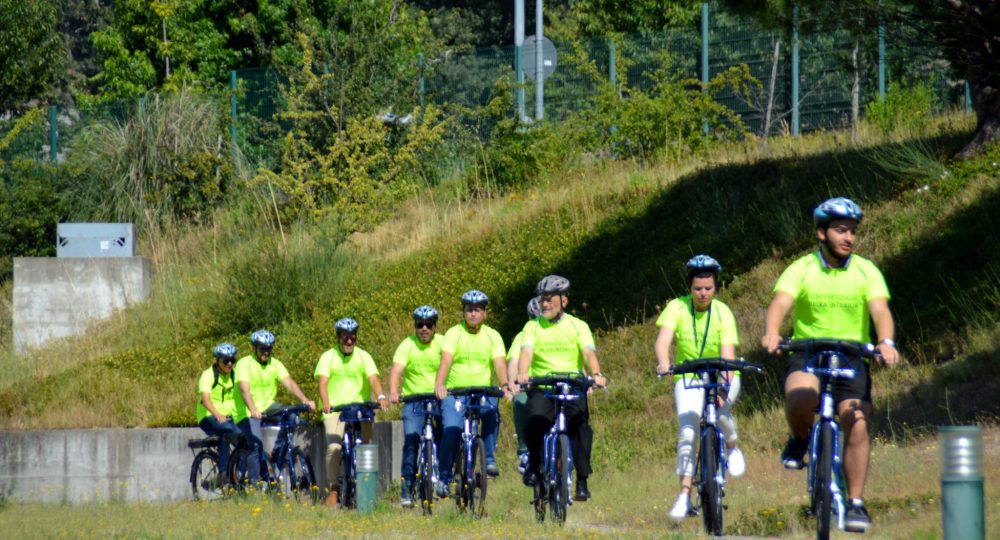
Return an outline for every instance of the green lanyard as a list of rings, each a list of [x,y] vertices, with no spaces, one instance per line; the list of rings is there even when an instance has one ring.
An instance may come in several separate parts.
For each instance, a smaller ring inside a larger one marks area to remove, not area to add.
[[[712,304],[711,301],[707,311],[707,317],[703,335],[701,347],[697,358],[702,358],[703,353],[707,343],[707,339],[708,329],[710,325],[711,319]],[[698,347],[697,332],[694,304],[694,299],[692,295],[691,304],[691,311],[694,343],[696,348]]]

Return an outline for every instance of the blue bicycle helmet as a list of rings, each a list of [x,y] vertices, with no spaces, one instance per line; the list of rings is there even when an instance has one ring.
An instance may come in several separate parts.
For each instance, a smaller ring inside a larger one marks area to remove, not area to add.
[[[343,332],[352,333],[357,333],[359,327],[359,323],[354,319],[350,317],[345,317],[336,321],[334,326],[337,333]]]
[[[852,219],[861,222],[864,215],[860,206],[850,199],[842,197],[838,197],[829,199],[817,206],[813,213],[813,220],[814,228],[819,228],[827,225],[831,222],[838,219]]]
[[[484,306],[488,304],[489,300],[488,296],[483,292],[477,289],[474,289],[467,291],[462,295],[461,300],[462,305],[479,304]]]
[[[237,348],[231,344],[226,342],[218,344],[214,347],[213,352],[214,357],[218,359],[226,358],[227,359],[235,359],[237,352]]]
[[[273,348],[275,341],[275,336],[270,332],[264,329],[262,329],[254,332],[251,336],[251,344],[255,347]]]
[[[536,295],[549,294],[555,293],[562,294],[568,293],[570,286],[570,281],[564,277],[556,275],[547,275],[540,280],[536,285],[535,292]]]
[[[711,272],[718,273],[722,271],[722,266],[718,261],[709,255],[699,254],[688,260],[686,264],[686,268],[690,274],[690,272]]]
[[[430,305],[421,305],[415,309],[412,315],[415,321],[418,320],[428,320],[437,321],[439,317],[438,311]]]
[[[527,311],[529,318],[533,319],[539,317],[541,314],[541,301],[540,296],[535,296],[530,299],[527,305]]]

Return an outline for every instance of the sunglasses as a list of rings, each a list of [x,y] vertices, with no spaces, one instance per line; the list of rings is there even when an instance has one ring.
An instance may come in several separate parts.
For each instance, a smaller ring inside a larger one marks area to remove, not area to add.
[[[235,362],[235,358],[223,358],[220,360],[222,364],[234,364]]]
[[[434,322],[424,321],[419,321],[415,323],[415,328],[418,329],[428,328],[432,328],[436,327]]]

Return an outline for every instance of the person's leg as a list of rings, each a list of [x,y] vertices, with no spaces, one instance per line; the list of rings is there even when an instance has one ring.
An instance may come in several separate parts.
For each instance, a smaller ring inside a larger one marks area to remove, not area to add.
[[[588,412],[586,396],[578,400],[566,402],[564,408],[567,421],[567,431],[571,440],[574,467],[576,471],[577,479],[585,479],[590,476],[592,472],[590,459],[593,441],[593,432],[588,420]]]
[[[324,419],[324,428],[326,443],[326,464],[327,480],[330,485],[331,492],[339,490],[338,478],[340,470],[342,448],[345,425],[339,418],[339,413],[334,413]]]
[[[400,475],[404,482],[412,485],[415,478],[415,472],[418,452],[421,442],[425,414],[422,403],[412,402],[404,405],[402,411],[402,417],[404,436],[402,452],[402,461]]]
[[[871,413],[871,404],[855,399],[841,401],[837,406],[839,419],[844,435],[844,470],[847,482],[849,498],[862,500],[869,466],[870,452],[870,441],[868,423]]]
[[[500,425],[499,406],[499,402],[498,398],[487,398],[481,410],[481,422],[482,434],[485,446],[487,467],[496,468],[495,450],[498,438]]]
[[[253,418],[247,418],[240,421],[238,426],[249,446],[250,450],[248,457],[247,470],[247,481],[250,483],[257,483],[260,479],[260,461],[263,451],[263,447],[260,420]]]
[[[446,484],[451,480],[454,460],[457,453],[464,424],[465,400],[448,395],[441,402],[443,432],[438,451],[439,455],[439,473],[441,481]]]
[[[513,401],[513,421],[518,444],[517,452],[519,456],[528,453],[527,446],[525,439],[526,409],[527,399],[527,393],[522,391],[517,394]]]
[[[694,471],[694,448],[696,436],[704,404],[704,396],[705,392],[701,387],[685,388],[683,379],[675,382],[674,392],[675,398],[675,405],[679,426],[679,430],[677,446],[677,461],[676,472],[680,480],[680,495],[688,496],[691,488]]]
[[[219,437],[219,442],[217,446],[218,460],[218,470],[221,474],[227,472],[231,449],[230,445],[236,443],[242,434],[239,428],[230,420],[224,422],[220,422],[213,416],[208,416],[201,421],[199,425],[204,432],[209,435]]]
[[[542,456],[542,448],[545,435],[554,422],[555,408],[552,400],[546,397],[544,391],[540,389],[533,389],[528,392],[528,397],[526,405],[527,419],[525,427],[525,437],[529,453],[529,463],[526,475],[526,480],[538,474]]]
[[[786,420],[788,424],[791,435],[781,454],[781,461],[786,468],[793,469],[800,469],[804,467],[804,457],[807,450],[809,433],[814,420],[815,410],[819,403],[819,383],[817,378],[813,375],[804,371],[805,359],[802,354],[795,354],[790,359],[784,383]]]

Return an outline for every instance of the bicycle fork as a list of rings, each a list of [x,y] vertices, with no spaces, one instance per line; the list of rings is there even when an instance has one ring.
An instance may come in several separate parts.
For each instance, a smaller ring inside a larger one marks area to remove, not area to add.
[[[810,439],[809,473],[808,484],[811,500],[815,500],[818,494],[812,492],[819,458],[820,438],[823,425],[829,424],[832,438],[831,445],[832,447],[830,485],[823,488],[831,490],[831,498],[837,518],[837,527],[843,531],[846,511],[846,506],[843,492],[840,485],[842,461],[840,449],[840,430],[834,416],[834,399],[832,389],[822,394],[822,401],[820,405],[821,419],[813,427]]]
[[[546,436],[544,442],[545,446],[543,455],[547,457],[545,466],[548,478],[547,478],[549,489],[555,488],[557,466],[558,466],[556,457],[559,435],[567,433],[566,420],[565,414],[560,407],[556,420],[549,432]],[[562,458],[564,462],[568,487],[572,487],[573,483],[572,474],[573,466],[572,455],[567,455]],[[573,490],[569,490],[568,504],[572,504],[574,499]]]
[[[436,461],[437,460],[436,455],[437,451],[436,444],[434,441],[433,427],[431,423],[425,421],[423,433],[423,439],[425,443],[429,442],[433,451],[431,455],[424,458],[430,460],[429,468],[431,472],[431,479],[435,486],[439,479],[438,468]],[[425,414],[430,415],[430,411]]]

